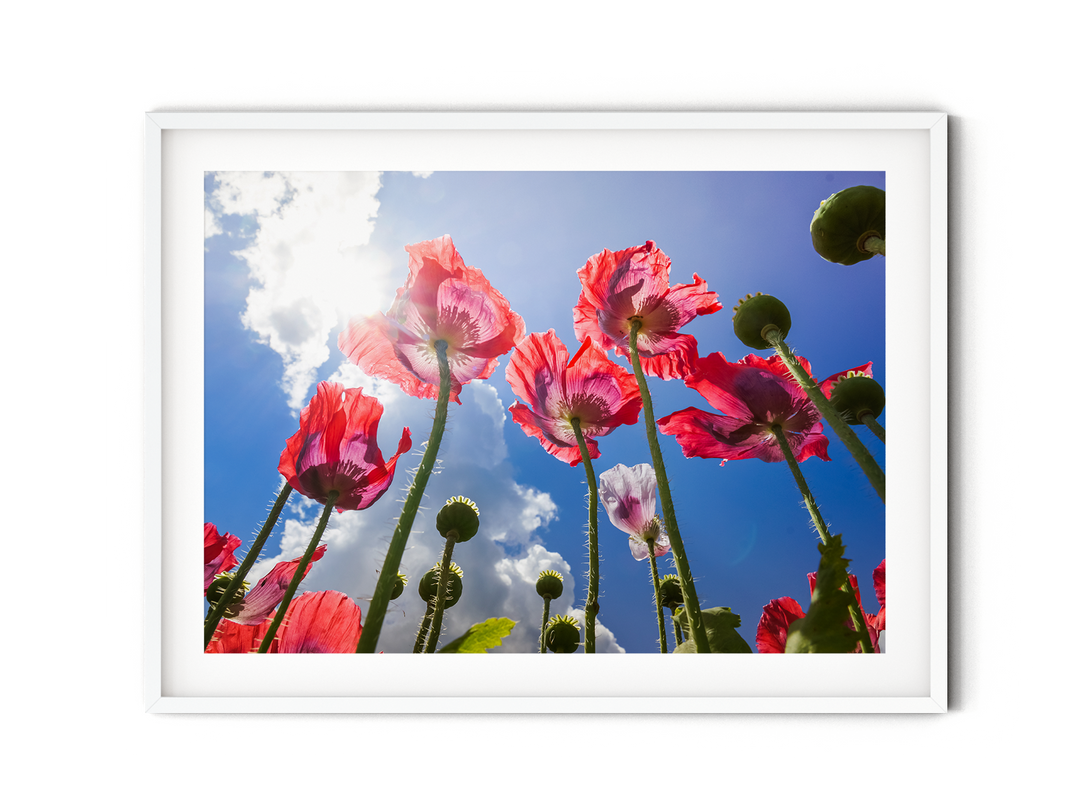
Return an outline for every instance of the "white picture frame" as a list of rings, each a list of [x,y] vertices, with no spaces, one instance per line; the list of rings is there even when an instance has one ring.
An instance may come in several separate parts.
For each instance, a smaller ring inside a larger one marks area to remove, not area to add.
[[[146,345],[145,708],[151,712],[338,712],[371,713],[479,712],[695,713],[858,712],[933,713],[947,709],[947,117],[941,113],[246,113],[151,112],[145,121],[145,285]],[[543,656],[207,656],[189,637],[179,617],[191,612],[182,597],[174,540],[201,522],[201,323],[202,171],[221,169],[258,170],[287,165],[291,168],[320,169],[439,169],[803,169],[813,167],[885,170],[889,178],[890,220],[887,344],[894,379],[903,379],[911,441],[890,454],[892,508],[886,511],[889,537],[897,537],[902,502],[906,547],[896,554],[890,545],[890,650],[885,656]],[[797,695],[781,686],[794,680],[800,684]]]

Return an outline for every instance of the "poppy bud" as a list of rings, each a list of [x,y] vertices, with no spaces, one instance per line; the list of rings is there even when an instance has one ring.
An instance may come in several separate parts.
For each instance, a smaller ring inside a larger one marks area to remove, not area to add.
[[[208,588],[206,594],[206,598],[210,605],[216,605],[235,575],[231,573],[224,573],[216,576]],[[249,587],[249,583],[245,581],[240,584],[231,598],[229,604],[233,605],[242,601]]]
[[[739,299],[739,304],[734,307],[733,323],[736,336],[746,345],[759,350],[772,348],[765,338],[765,333],[772,328],[779,330],[781,339],[786,337],[791,327],[791,319],[789,311],[783,303],[775,297],[758,292],[756,295],[749,295],[744,299]]]
[[[569,616],[557,615],[549,621],[545,631],[545,642],[548,649],[555,653],[572,653],[576,651],[580,643],[580,626],[577,620]]]
[[[436,528],[440,535],[448,539],[452,539],[456,542],[465,542],[471,539],[477,532],[479,528],[479,511],[474,502],[462,496],[455,496],[447,501],[436,517]],[[450,537],[450,532],[455,532],[455,536]]]
[[[872,258],[876,254],[866,248],[866,242],[871,236],[885,240],[885,191],[872,186],[855,186],[836,193],[823,201],[813,216],[810,229],[814,248],[826,261],[849,265]]]
[[[659,594],[661,606],[672,610],[679,605],[683,604],[683,597],[680,580],[675,574],[668,574],[660,581],[659,588]]]
[[[440,567],[435,565],[420,580],[418,586],[419,595],[426,603],[435,599],[438,591]],[[450,578],[447,586],[445,607],[451,607],[457,603],[462,594],[462,569],[455,563],[451,563],[449,574]]]
[[[830,403],[845,422],[849,424],[861,424],[861,415],[869,413],[875,420],[885,408],[885,394],[883,388],[877,381],[858,372],[852,372],[850,376],[840,378],[834,383],[830,393]]]
[[[557,599],[563,594],[563,576],[554,570],[545,570],[540,574],[536,584],[536,590],[539,596],[552,600]]]
[[[408,578],[404,575],[398,572],[395,579],[389,599],[394,600],[401,596],[408,582]]]

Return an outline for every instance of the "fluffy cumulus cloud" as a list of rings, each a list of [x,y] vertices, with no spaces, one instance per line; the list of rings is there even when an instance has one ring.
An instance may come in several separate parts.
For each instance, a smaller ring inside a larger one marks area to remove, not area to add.
[[[207,237],[221,232],[223,216],[238,215],[247,218],[255,233],[249,244],[237,253],[250,267],[251,286],[241,321],[264,343],[281,356],[284,367],[282,383],[289,405],[296,411],[307,402],[318,368],[330,358],[329,337],[346,318],[376,311],[394,290],[389,280],[390,259],[368,245],[379,206],[380,175],[376,172],[220,172],[208,203]]]

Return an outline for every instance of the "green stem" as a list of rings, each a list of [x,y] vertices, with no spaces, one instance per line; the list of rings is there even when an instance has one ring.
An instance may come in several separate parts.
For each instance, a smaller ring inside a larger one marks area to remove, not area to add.
[[[665,468],[658,439],[650,394],[641,366],[637,348],[637,337],[641,324],[639,319],[633,318],[629,338],[629,350],[632,364],[642,399],[647,437],[650,447],[665,524],[681,585],[691,633],[699,653],[710,653],[711,649],[705,629],[694,582],[677,522]]]
[[[863,247],[865,251],[882,255],[884,257],[886,254],[886,243],[885,239],[871,236],[867,238],[863,244]]]
[[[836,542],[828,530],[811,492],[791,449],[782,428],[773,424],[772,431],[794,477],[821,540],[827,546],[833,546]],[[855,598],[846,575],[842,587],[849,600],[849,613],[859,637],[860,645],[864,653],[873,653],[873,648],[865,622],[865,617]]]
[[[316,529],[282,599],[275,616],[261,643],[258,653],[266,653],[269,648],[284,617],[296,591],[306,572],[307,568],[323,534],[334,506],[339,496],[338,491],[330,491],[328,495],[326,504]]]
[[[419,629],[414,644],[413,654],[423,653],[423,648],[431,622],[434,610],[434,604],[429,601],[426,606],[426,611]]]
[[[545,595],[544,600],[544,606],[543,619],[541,624],[540,641],[540,653],[542,654],[546,653],[545,630],[549,619],[549,615],[551,598]]]
[[[435,653],[441,629],[447,593],[451,576],[450,571],[451,559],[455,543],[456,532],[451,531],[446,539],[440,570],[439,581],[430,632],[427,641],[426,653]]]
[[[446,423],[451,383],[450,371],[446,354],[448,344],[442,340],[436,340],[435,346],[440,372],[440,386],[432,430],[420,465],[411,486],[396,527],[373,595],[368,617],[357,648],[357,653],[374,653],[406,544],[427,483],[434,467]]]
[[[654,555],[655,540],[649,538],[647,541],[652,580],[654,591],[654,599],[657,615],[659,635],[659,639],[662,653],[667,654],[666,631],[662,605],[660,599],[660,587],[657,567]]]
[[[779,330],[771,329],[764,336],[782,359],[792,375],[808,395],[816,408],[834,430],[836,434],[849,450],[883,502],[885,502],[885,474],[850,426],[845,423],[781,337]]]
[[[864,425],[868,427],[874,435],[884,443],[886,442],[886,431],[879,424],[871,413],[867,412],[861,415],[860,419]]]
[[[220,598],[207,615],[204,625],[204,648],[209,645],[226,608],[230,604],[235,593],[258,558],[266,541],[271,533],[293,489],[287,482],[279,494],[255,541]]]
[[[681,645],[684,641],[680,625],[676,620],[674,613],[674,610],[672,610],[672,621],[677,645]]]
[[[585,608],[585,654],[595,653],[595,619],[598,612],[599,568],[597,515],[598,496],[596,479],[587,447],[580,425],[580,419],[574,416],[571,420],[581,457],[586,472],[589,489],[589,525],[588,532],[589,554],[589,572],[588,593]]]

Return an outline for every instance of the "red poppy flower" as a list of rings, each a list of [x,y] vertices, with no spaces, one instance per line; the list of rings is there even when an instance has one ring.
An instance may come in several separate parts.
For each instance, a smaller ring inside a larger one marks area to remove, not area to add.
[[[526,404],[515,402],[508,410],[527,435],[536,437],[547,452],[573,466],[580,462],[581,458],[571,420],[577,416],[591,458],[598,458],[600,453],[594,437],[607,435],[620,425],[637,423],[642,403],[634,376],[611,360],[587,338],[575,356],[568,363],[569,352],[552,329],[545,333],[533,333],[524,338],[509,361],[505,376],[512,389]]]
[[[782,461],[784,456],[772,431],[774,424],[782,428],[795,457],[800,462],[813,455],[829,461],[827,453],[828,440],[823,434],[820,416],[807,395],[790,375],[779,356],[764,358],[751,354],[736,363],[729,363],[720,352],[698,360],[694,373],[684,379],[685,384],[701,393],[711,405],[725,413],[716,415],[696,408],[688,408],[658,420],[661,433],[676,437],[686,457],[719,458],[723,460],[758,458],[770,462]],[[810,364],[803,358],[797,358],[809,374]]]
[[[445,340],[452,381],[451,399],[457,403],[463,383],[489,377],[498,363],[497,357],[510,351],[525,332],[523,320],[477,268],[466,266],[449,236],[444,237],[407,246],[410,272],[405,286],[400,288],[388,314],[354,320],[339,337],[339,347],[347,357],[369,375],[394,382],[413,397],[437,399],[440,378],[435,341]]]
[[[335,505],[338,511],[365,509],[373,504],[391,485],[397,458],[412,447],[409,428],[404,428],[396,454],[386,463],[376,442],[378,425],[384,409],[377,399],[363,395],[361,389],[344,389],[343,384],[321,381],[315,395],[300,414],[300,430],[289,438],[280,458],[279,471],[293,488],[307,497],[325,505],[329,492],[336,491],[340,494]]]
[[[880,633],[886,629],[886,567],[884,559],[879,566],[874,570],[873,575],[874,590],[880,606],[880,612],[875,615],[867,615],[868,621],[872,621],[875,629]]]
[[[334,591],[305,593],[292,602],[267,652],[284,654],[305,653],[354,653],[362,631],[360,607],[345,594]],[[223,621],[207,649],[206,653],[252,653],[257,651],[273,619],[271,615],[258,625],[241,625],[227,620]]]
[[[213,523],[204,523],[204,595],[217,574],[230,570],[238,563],[233,551],[241,545],[241,539],[229,533],[220,535]]]
[[[234,623],[244,625],[260,625],[280,603],[303,557],[299,557],[293,560],[280,562],[249,591],[239,603],[226,607],[223,616]],[[304,574],[305,578],[310,571],[312,564],[324,556],[327,546],[323,545],[316,549]]]
[[[682,378],[691,371],[697,356],[697,342],[693,336],[681,334],[677,331],[697,316],[721,310],[716,292],[707,292],[707,283],[695,274],[693,283],[669,286],[670,259],[650,240],[643,245],[616,252],[606,250],[591,257],[578,272],[583,290],[574,309],[576,338],[582,342],[590,336],[604,352],[613,348],[623,356],[629,358],[629,336],[632,318],[641,318],[637,344],[643,372],[664,379]]]
[[[797,601],[790,597],[783,597],[770,601],[763,609],[763,613],[758,625],[756,635],[756,645],[759,653],[776,653],[783,654],[785,650],[788,629],[793,622],[804,617],[805,612]]]
[[[785,653],[787,634],[791,623],[806,616],[805,612],[799,603],[790,596],[770,601],[765,607],[757,629],[756,644],[759,653]],[[879,639],[880,632],[884,630],[885,582],[885,559],[874,571],[875,590],[882,609],[879,614],[864,614],[871,641],[875,652],[880,652]],[[861,610],[862,606],[856,575],[849,575],[849,580]],[[816,571],[807,574],[812,597],[816,584]],[[857,645],[853,652],[862,652]],[[853,626],[849,619],[848,626]]]

